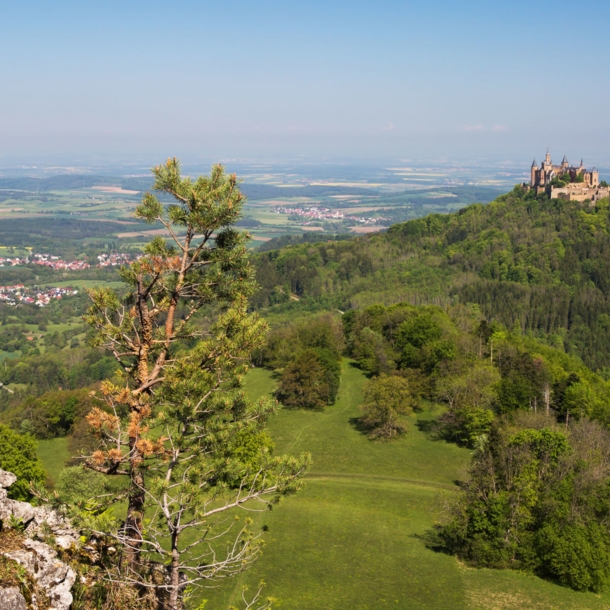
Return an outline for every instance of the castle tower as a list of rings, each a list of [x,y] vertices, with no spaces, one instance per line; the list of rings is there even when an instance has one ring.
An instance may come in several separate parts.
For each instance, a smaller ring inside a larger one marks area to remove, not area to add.
[[[543,162],[543,166],[546,165],[550,166],[552,164],[551,159],[551,157],[549,149],[547,147],[547,150],[544,163]]]
[[[564,155],[563,159],[562,164],[561,163],[563,169],[567,169],[569,166],[568,159],[567,161],[567,156]]]
[[[593,167],[590,174],[591,186],[594,187],[598,187],[599,185],[599,173],[596,167]]]
[[[534,158],[531,168],[531,179],[530,186],[532,187],[536,186],[536,175],[538,171],[539,168],[538,168],[536,160]]]

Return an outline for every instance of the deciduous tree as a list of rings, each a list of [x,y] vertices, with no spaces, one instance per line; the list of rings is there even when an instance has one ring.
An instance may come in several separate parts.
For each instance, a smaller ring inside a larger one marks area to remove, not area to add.
[[[387,376],[382,374],[378,377],[374,378],[367,382],[363,389],[364,399],[363,407],[364,414],[360,421],[363,427],[369,430],[372,437],[377,438],[391,438],[404,430],[404,426],[400,422],[400,416],[410,414],[413,408],[413,400],[408,380],[397,376]]]

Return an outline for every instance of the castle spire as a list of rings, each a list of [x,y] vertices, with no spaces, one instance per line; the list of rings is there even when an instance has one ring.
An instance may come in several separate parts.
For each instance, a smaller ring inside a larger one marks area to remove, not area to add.
[[[534,157],[534,159],[531,167],[536,169],[538,168],[537,163],[535,159]]]

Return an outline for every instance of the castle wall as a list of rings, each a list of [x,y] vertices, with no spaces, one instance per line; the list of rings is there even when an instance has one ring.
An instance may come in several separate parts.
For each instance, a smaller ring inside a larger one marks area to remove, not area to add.
[[[551,188],[550,197],[570,201],[582,202],[589,200],[593,203],[603,198],[610,196],[610,188],[604,187],[595,187],[593,188],[585,186],[558,188]]]

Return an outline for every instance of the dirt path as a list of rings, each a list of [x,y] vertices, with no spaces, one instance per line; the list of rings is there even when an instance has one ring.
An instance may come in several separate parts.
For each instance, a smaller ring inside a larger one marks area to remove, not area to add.
[[[355,473],[307,473],[305,476],[306,479],[325,479],[330,480],[351,479],[370,482],[381,481],[403,483],[452,490],[457,490],[458,486],[430,481],[398,477],[386,476],[381,476],[373,474]]]

